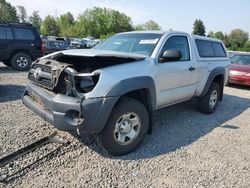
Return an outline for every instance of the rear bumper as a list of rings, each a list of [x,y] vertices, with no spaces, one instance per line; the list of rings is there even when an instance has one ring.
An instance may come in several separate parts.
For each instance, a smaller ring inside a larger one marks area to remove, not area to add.
[[[229,78],[228,83],[231,83],[243,85],[250,86],[250,76],[240,76],[230,75]]]
[[[81,101],[81,99],[67,96],[59,94],[50,93],[46,90],[31,83],[29,83],[23,96],[23,104],[33,111],[35,113],[51,124],[52,124],[57,128],[61,130],[67,131],[74,130],[78,129],[83,132],[97,133],[101,131],[104,127],[107,121],[111,111],[113,107],[118,99],[118,97],[101,98],[91,99],[85,99]],[[80,113],[82,118],[78,118]]]

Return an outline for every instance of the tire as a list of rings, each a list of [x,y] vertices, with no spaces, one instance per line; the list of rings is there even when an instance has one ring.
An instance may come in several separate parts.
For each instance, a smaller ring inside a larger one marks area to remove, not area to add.
[[[212,84],[210,86],[208,91],[205,96],[200,99],[199,104],[199,109],[202,113],[209,114],[213,113],[216,109],[218,104],[221,93],[221,91],[220,87],[218,83],[212,82]]]
[[[149,114],[145,106],[139,101],[132,98],[124,98],[116,105],[112,111],[105,127],[99,135],[99,141],[102,147],[110,154],[116,156],[124,155],[129,153],[139,147],[146,136],[149,128]]]
[[[28,54],[24,53],[18,53],[14,55],[11,60],[11,66],[15,69],[19,71],[25,71],[29,70],[30,67],[32,62],[31,58]]]
[[[9,61],[3,61],[2,63],[8,67],[12,66],[11,65]]]

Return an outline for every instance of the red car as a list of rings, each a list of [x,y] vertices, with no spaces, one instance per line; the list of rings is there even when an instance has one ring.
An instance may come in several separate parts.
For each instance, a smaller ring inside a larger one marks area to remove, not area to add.
[[[243,85],[250,86],[250,53],[235,53],[231,58],[230,73],[228,83],[233,83]]]

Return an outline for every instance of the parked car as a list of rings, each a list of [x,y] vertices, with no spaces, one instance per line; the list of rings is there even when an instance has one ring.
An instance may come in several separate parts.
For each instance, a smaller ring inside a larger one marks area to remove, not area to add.
[[[75,39],[71,41],[70,46],[72,48],[80,49],[87,48],[87,41],[85,40],[79,39]]]
[[[231,83],[243,85],[250,86],[250,53],[244,52],[235,52],[233,56],[231,56],[230,74],[229,77],[228,83]]]
[[[4,22],[0,22],[0,62],[3,62],[5,65],[10,66],[17,70],[24,71],[29,69],[31,65],[32,61],[43,55],[43,44],[41,39],[35,27],[30,24],[20,23]]]
[[[25,105],[37,114],[56,127],[61,130],[81,132],[97,133],[99,142],[111,155],[121,155],[129,153],[139,146],[147,134],[151,132],[152,126],[152,111],[159,109],[194,98],[198,98],[200,111],[207,114],[213,113],[216,109],[219,101],[223,100],[223,89],[228,77],[230,61],[224,45],[222,41],[205,37],[191,35],[181,32],[162,32],[153,31],[149,32],[132,32],[117,34],[92,49],[68,50],[41,58],[33,64],[28,76],[29,82],[22,100]]]
[[[92,48],[98,44],[98,41],[96,40],[89,40],[88,42],[87,40],[86,47],[88,48]]]
[[[45,55],[55,52],[69,49],[69,47],[68,42],[67,42],[63,40],[46,40],[42,41],[44,42],[44,53]]]

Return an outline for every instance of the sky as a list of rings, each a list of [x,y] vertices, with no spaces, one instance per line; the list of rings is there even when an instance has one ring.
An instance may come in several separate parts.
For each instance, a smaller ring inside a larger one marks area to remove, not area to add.
[[[191,33],[194,21],[199,18],[203,21],[206,28],[206,32],[213,31],[220,31],[228,33],[233,29],[240,28],[250,33],[250,0],[240,0],[236,1],[230,0],[159,0],[86,0],[13,0],[8,0],[13,6],[20,5],[25,7],[28,14],[31,14],[34,10],[38,10],[41,17],[43,18],[48,15],[58,16],[69,11],[75,16],[75,18],[87,8],[100,7],[112,8],[124,13],[132,18],[133,24],[141,24],[151,19],[160,24],[163,30],[167,30],[171,29]]]

